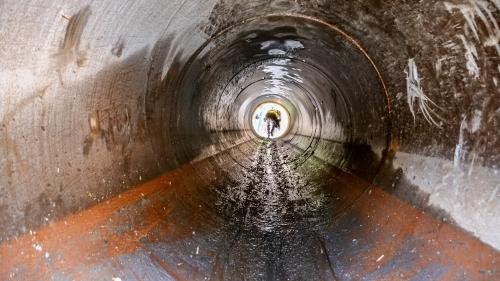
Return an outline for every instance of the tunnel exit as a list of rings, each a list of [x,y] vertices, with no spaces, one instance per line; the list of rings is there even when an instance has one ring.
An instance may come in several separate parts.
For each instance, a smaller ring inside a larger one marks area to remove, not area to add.
[[[277,103],[268,102],[260,105],[256,108],[253,114],[252,121],[252,127],[254,131],[258,136],[262,138],[277,139],[283,136],[288,132],[290,123],[290,117],[288,111],[281,105]]]

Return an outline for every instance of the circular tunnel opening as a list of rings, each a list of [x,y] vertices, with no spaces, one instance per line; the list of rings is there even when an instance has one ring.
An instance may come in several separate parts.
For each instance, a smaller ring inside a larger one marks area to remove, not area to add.
[[[254,132],[257,136],[261,138],[276,139],[280,138],[286,135],[289,129],[290,123],[290,117],[288,111],[284,107],[277,103],[269,102],[261,104],[253,111],[252,118],[252,127]]]
[[[183,67],[176,87],[178,112],[195,112],[192,117],[179,119],[173,129],[182,137],[197,132],[190,140],[208,138],[216,147],[228,148],[237,143],[248,141],[257,148],[259,141],[252,141],[257,136],[268,136],[264,120],[257,118],[255,108],[267,101],[278,100],[285,111],[289,113],[290,125],[279,138],[288,145],[302,150],[296,161],[303,163],[310,157],[318,158],[342,170],[349,171],[369,181],[377,174],[390,140],[390,128],[389,107],[385,86],[376,67],[366,53],[354,39],[335,27],[316,19],[306,17],[273,15],[251,19],[222,31],[200,47]],[[180,145],[186,154],[196,153],[197,142],[184,142]],[[249,161],[250,155],[242,151],[234,160],[240,164]],[[256,128],[254,122],[260,120],[260,127]],[[158,111],[164,105],[157,103]],[[248,125],[248,119],[254,120]]]
[[[195,170],[196,180],[208,183],[193,187],[177,195],[194,208],[200,205],[208,217],[215,217],[223,223],[219,227],[202,223],[202,227],[215,227],[220,239],[232,242],[222,250],[224,259],[232,260],[233,265],[217,273],[235,277],[239,275],[255,278],[276,260],[282,260],[281,274],[268,272],[270,280],[278,279],[282,276],[317,276],[312,266],[302,259],[314,260],[317,254],[314,250],[322,247],[318,237],[329,231],[330,227],[365,194],[383,162],[390,135],[389,107],[385,87],[376,67],[366,53],[354,39],[327,23],[308,17],[273,15],[245,20],[224,30],[203,44],[180,70],[180,75],[174,89],[179,113],[194,112],[192,117],[178,119],[174,130],[183,141],[179,145],[186,154],[196,152],[197,143],[192,141],[205,138],[225,152],[215,155]],[[282,135],[270,135],[265,117],[273,108],[289,115],[289,125]]]

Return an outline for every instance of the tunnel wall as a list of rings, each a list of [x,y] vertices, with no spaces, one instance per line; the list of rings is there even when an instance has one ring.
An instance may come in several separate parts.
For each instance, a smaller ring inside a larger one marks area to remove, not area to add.
[[[0,226],[0,240],[24,232],[110,197],[158,174],[249,140],[249,133],[236,130],[217,132],[190,120],[199,120],[200,112],[189,112],[189,97],[178,91],[190,58],[205,42],[227,28],[242,23],[246,19],[272,14],[297,14],[330,23],[352,37],[366,50],[385,82],[391,118],[391,141],[386,150],[388,159],[374,182],[406,198],[418,190],[428,194],[424,204],[443,210],[456,223],[491,245],[500,248],[500,235],[491,229],[499,229],[500,139],[497,132],[500,126],[499,23],[500,4],[496,0],[442,1],[269,1],[106,1],[99,2],[73,1],[7,1],[0,3],[0,56]],[[315,156],[328,160],[335,145],[322,139]],[[359,143],[369,143],[368,139],[360,139]],[[304,142],[297,136],[296,144]],[[367,108],[353,108],[361,112]]]
[[[88,3],[72,1],[59,1],[51,3],[44,1],[2,1],[0,34],[3,42],[1,51],[0,148],[0,186],[1,190],[0,209],[1,238],[5,238],[20,231],[26,231],[59,217],[110,197],[138,183],[189,161],[196,155],[196,151],[190,151],[190,155],[185,155],[184,150],[176,147],[177,136],[165,132],[162,122],[168,124],[175,121],[160,102],[172,102],[172,95],[158,95],[162,86],[174,79],[182,64],[207,37],[197,26],[201,18],[207,18],[213,4],[208,2],[189,5],[173,1],[156,2],[114,2]],[[191,145],[201,153],[209,144],[209,136],[204,136],[200,143]]]

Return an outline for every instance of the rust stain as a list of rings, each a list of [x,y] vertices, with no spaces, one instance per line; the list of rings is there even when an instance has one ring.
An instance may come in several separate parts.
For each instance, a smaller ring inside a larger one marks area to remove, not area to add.
[[[457,270],[463,269],[467,272],[469,280],[497,280],[500,276],[497,263],[500,262],[500,254],[493,249],[448,223],[442,222],[375,187],[370,193],[365,193],[345,216],[356,213],[357,217],[365,218],[359,222],[362,227],[352,233],[352,237],[369,237],[374,240],[369,251],[363,252],[363,256],[353,260],[351,266],[362,266],[364,274],[372,274],[375,280],[408,280],[415,276],[426,267],[436,265],[441,265],[449,270],[440,280],[456,280]],[[411,266],[410,270],[402,268],[393,268],[388,274],[384,269],[390,268],[391,264],[402,254],[408,254],[413,250],[419,257],[418,262]],[[409,241],[419,241],[414,248],[406,250]],[[491,272],[492,276],[485,275],[484,272]]]
[[[394,153],[399,151],[400,149],[400,139],[398,137],[394,137],[391,142],[390,149],[390,150],[394,152]]]
[[[60,55],[68,55],[78,50],[80,46],[82,33],[86,25],[91,14],[91,10],[89,6],[86,6],[77,13],[70,18],[66,30],[65,36],[61,46]]]
[[[0,280],[17,280],[15,274],[11,275],[16,269],[23,268],[23,278],[29,280],[48,280],[55,272],[73,272],[77,266],[95,264],[106,259],[134,252],[143,246],[140,241],[144,238],[151,241],[158,240],[156,229],[170,213],[172,208],[164,203],[165,192],[171,192],[171,187],[179,184],[187,173],[194,173],[194,166],[187,165],[157,178],[133,189],[125,192],[114,198],[60,220],[29,234],[25,234],[10,241],[0,244],[0,259],[2,263],[0,270]],[[143,206],[140,212],[134,212],[126,209],[130,206],[135,204]],[[53,258],[49,260],[45,257],[46,252]],[[187,230],[183,230],[181,234],[187,234]],[[127,231],[116,231],[123,228]],[[122,209],[125,213],[121,214]]]
[[[90,132],[83,141],[83,154],[88,155],[95,141],[99,139],[103,139],[106,145],[106,149],[110,151],[115,147],[119,147],[124,151],[130,143],[132,126],[131,121],[131,114],[128,105],[122,104],[118,104],[114,106],[101,110],[97,110],[90,114],[88,120]]]
[[[145,184],[135,189],[126,192],[117,197],[77,214],[71,215],[62,220],[41,229],[32,235],[26,234],[0,246],[0,259],[2,263],[0,270],[0,280],[7,280],[10,270],[24,265],[28,267],[32,276],[49,276],[50,272],[44,259],[44,253],[47,252],[56,257],[59,252],[64,258],[53,262],[50,268],[62,271],[68,271],[81,263],[93,263],[110,254],[115,255],[135,249],[134,245],[130,246],[129,243],[134,240],[129,232],[115,237],[109,237],[113,233],[103,229],[110,222],[110,229],[119,224],[127,224],[127,220],[110,221],[118,210],[158,191],[164,187],[167,180],[171,181],[175,173],[170,173]],[[149,226],[139,231],[143,236],[148,230]],[[40,245],[43,250],[39,251],[33,245]],[[41,266],[45,266],[45,270],[41,271],[36,270]],[[149,222],[153,224],[158,222],[157,218]],[[107,246],[107,241],[111,241],[111,246]],[[92,253],[92,255],[85,255],[85,253]],[[95,239],[96,234],[100,239]],[[106,248],[110,251],[102,251]],[[37,278],[32,280],[43,280]],[[82,256],[86,257],[82,261]]]
[[[61,85],[64,85],[63,78],[63,73],[66,68],[71,62],[75,61],[78,66],[82,68],[87,60],[86,53],[80,49],[82,35],[85,27],[92,12],[91,11],[90,6],[86,6],[69,18],[69,20],[63,41],[62,40],[60,51],[55,56],[57,59],[57,71]],[[66,18],[64,14],[62,18]]]
[[[17,280],[15,276],[9,275],[17,268],[24,268],[23,278],[30,280],[47,280],[57,272],[70,273],[73,278],[84,280],[86,272],[75,272],[75,268],[80,268],[84,265],[95,266],[106,260],[143,249],[161,268],[179,280],[185,280],[184,273],[188,272],[192,278],[203,279],[203,274],[187,261],[176,267],[166,263],[150,252],[144,244],[167,239],[171,241],[191,238],[191,233],[195,228],[198,233],[203,232],[204,216],[197,216],[197,212],[207,212],[205,208],[194,209],[182,219],[182,225],[177,221],[168,219],[177,216],[173,211],[176,204],[184,204],[177,199],[180,193],[188,194],[195,191],[196,187],[206,183],[193,175],[210,160],[205,160],[195,164],[182,167],[126,192],[110,200],[63,219],[39,230],[32,235],[27,234],[0,245],[0,259],[2,263],[0,270],[0,280]],[[334,224],[330,226],[333,230],[345,228],[342,223],[350,218],[357,218],[361,227],[352,228],[350,236],[370,238],[366,245],[370,249],[355,256],[344,255],[348,262],[343,264],[347,271],[351,269],[361,276],[372,276],[374,280],[409,280],[431,265],[441,264],[449,271],[438,280],[456,280],[457,270],[462,269],[466,271],[470,280],[495,280],[500,273],[495,269],[500,257],[498,252],[451,225],[439,221],[378,188],[372,188],[370,192],[366,192],[351,206],[349,211],[336,218]],[[409,251],[414,251],[419,258],[409,267],[391,267],[401,254],[405,255]],[[368,184],[359,180],[351,179],[352,175],[346,175],[345,181],[361,186]],[[409,241],[418,241],[412,249],[406,249]],[[353,189],[356,195],[364,188],[359,187]],[[49,253],[51,258],[47,259],[44,253]],[[486,277],[483,272],[491,272]]]

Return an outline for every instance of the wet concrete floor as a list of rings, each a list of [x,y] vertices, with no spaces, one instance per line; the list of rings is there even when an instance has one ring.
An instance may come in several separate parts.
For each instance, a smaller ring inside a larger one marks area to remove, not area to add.
[[[500,280],[500,256],[498,252],[451,225],[435,219],[351,174],[340,171],[284,142],[259,141],[246,143],[204,160],[178,169],[126,192],[117,197],[18,238],[0,245],[0,280],[357,280]]]

